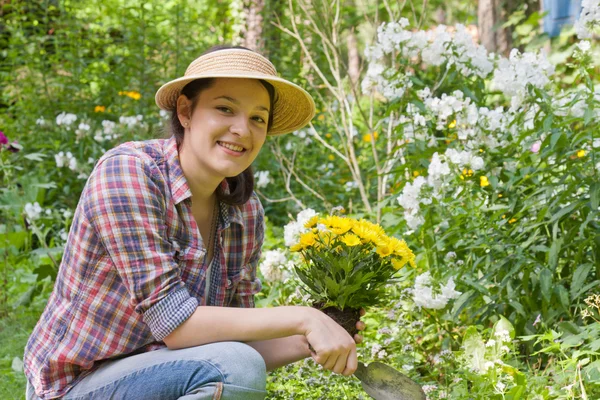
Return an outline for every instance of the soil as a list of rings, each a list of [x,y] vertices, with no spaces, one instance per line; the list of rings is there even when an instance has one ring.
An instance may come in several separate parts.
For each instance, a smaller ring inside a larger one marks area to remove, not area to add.
[[[318,309],[326,314],[330,317],[346,330],[353,338],[358,332],[356,325],[360,318],[360,308],[348,308],[341,310],[338,308],[330,306],[322,309],[323,303],[316,303],[311,307]]]

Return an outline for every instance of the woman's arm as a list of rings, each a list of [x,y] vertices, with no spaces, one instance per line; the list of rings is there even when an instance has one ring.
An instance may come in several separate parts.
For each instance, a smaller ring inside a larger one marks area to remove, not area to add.
[[[302,334],[282,338],[259,341],[248,342],[247,344],[259,352],[265,361],[266,365],[268,371],[293,363],[311,356],[309,348],[308,342]]]
[[[230,341],[253,342],[284,338],[270,343],[259,343],[256,348],[264,356],[268,367],[275,368],[288,360],[295,361],[304,355],[301,347],[286,349],[284,353],[277,353],[277,349],[281,349],[287,344],[294,343],[294,339],[287,338],[297,335],[302,335],[314,350],[310,354],[318,364],[339,374],[350,375],[354,372],[357,366],[356,345],[353,338],[339,325],[324,313],[311,307],[293,306],[285,306],[269,308],[241,308],[201,306],[182,324],[164,338],[165,344],[171,349],[186,348],[214,342]]]

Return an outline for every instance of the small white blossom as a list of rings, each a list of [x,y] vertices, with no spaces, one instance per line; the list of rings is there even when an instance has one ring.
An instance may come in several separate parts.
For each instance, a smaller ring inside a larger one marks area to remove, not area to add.
[[[256,185],[259,188],[263,188],[267,186],[270,182],[270,178],[269,177],[270,171],[258,171],[255,173]]]
[[[27,220],[30,222],[34,221],[40,218],[41,215],[43,210],[37,201],[34,203],[26,203],[24,210]]]
[[[432,309],[441,309],[445,307],[449,301],[449,300],[457,298],[462,293],[455,290],[454,278],[450,278],[446,284],[440,287],[441,293],[434,293],[432,285],[430,272],[426,272],[418,276],[415,281],[415,285],[412,290],[414,303],[420,307]]]
[[[57,116],[56,119],[56,124],[60,126],[63,125],[67,127],[77,120],[77,116],[74,114],[63,112]]]

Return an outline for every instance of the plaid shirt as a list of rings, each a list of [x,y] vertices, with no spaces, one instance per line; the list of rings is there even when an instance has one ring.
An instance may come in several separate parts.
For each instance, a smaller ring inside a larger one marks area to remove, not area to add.
[[[25,348],[25,374],[40,398],[47,399],[60,397],[105,359],[153,350],[164,346],[163,339],[190,317],[199,305],[254,307],[254,295],[262,287],[255,274],[264,236],[263,209],[255,193],[245,205],[235,207],[221,203],[212,267],[209,300],[204,299],[206,266],[204,245],[191,210],[191,192],[181,169],[175,138],[126,143],[109,151],[99,160],[82,193],[74,218],[53,292]]]

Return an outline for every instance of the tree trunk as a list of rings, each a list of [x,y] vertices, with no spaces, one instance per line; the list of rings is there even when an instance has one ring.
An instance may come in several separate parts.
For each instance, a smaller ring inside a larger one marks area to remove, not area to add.
[[[262,12],[265,4],[265,0],[244,0],[244,13],[246,17],[245,25],[242,31],[242,46],[246,47],[252,50],[262,52],[264,45],[262,36],[263,20]]]
[[[510,2],[505,0],[479,0],[478,5],[478,34],[481,44],[490,52],[498,53],[507,56],[512,46],[511,33],[509,28],[502,28],[503,23],[512,10]]]

